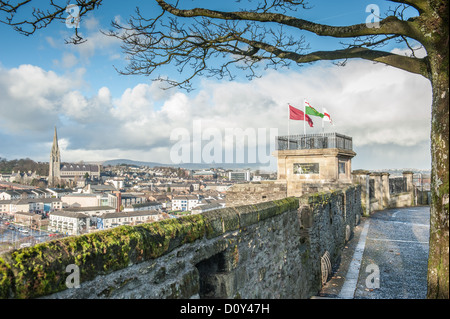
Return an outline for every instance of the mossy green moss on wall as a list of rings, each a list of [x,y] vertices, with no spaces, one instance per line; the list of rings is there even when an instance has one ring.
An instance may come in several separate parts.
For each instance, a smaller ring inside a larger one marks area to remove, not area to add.
[[[0,298],[6,298],[10,295],[10,291],[12,286],[11,278],[12,279],[11,273],[11,268],[9,264],[5,262],[3,258],[0,257]]]
[[[70,273],[66,273],[66,267],[71,264],[79,265],[81,282],[90,280],[100,274],[105,274],[151,258],[156,258],[179,246],[203,237],[205,232],[205,223],[202,215],[194,215],[175,219],[170,219],[155,223],[144,224],[139,226],[122,226],[111,229],[79,236],[74,236],[39,244],[32,247],[15,250],[2,256],[0,263],[0,297],[5,298],[31,298],[48,294],[66,289],[65,280]]]
[[[73,264],[80,266],[80,283],[94,279],[98,275],[108,274],[112,272],[146,260],[157,258],[187,243],[213,235],[218,237],[225,232],[241,228],[241,223],[246,217],[247,225],[299,208],[299,204],[297,198],[287,198],[267,203],[252,205],[252,209],[233,207],[234,213],[223,209],[196,215],[191,215],[135,226],[123,226],[79,236],[68,237],[39,244],[32,247],[18,249],[7,253],[0,256],[0,298],[33,298],[50,294],[66,289],[66,280],[70,272],[66,272],[66,266]],[[244,217],[245,214],[258,214],[256,219],[249,216]],[[225,215],[221,217],[221,210]]]

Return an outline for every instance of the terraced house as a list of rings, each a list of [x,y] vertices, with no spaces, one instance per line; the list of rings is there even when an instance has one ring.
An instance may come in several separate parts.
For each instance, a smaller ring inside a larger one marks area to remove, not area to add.
[[[57,231],[69,235],[78,235],[84,233],[88,231],[90,221],[89,220],[90,217],[86,214],[78,212],[73,212],[57,211],[49,214],[49,222],[48,229],[51,231]]]
[[[172,200],[172,210],[174,210],[189,211],[198,205],[199,201],[198,197],[195,195],[181,195],[177,196],[174,196]]]
[[[123,225],[136,225],[136,224],[152,222],[161,220],[166,218],[164,214],[159,211],[155,210],[151,210],[147,211],[120,212],[118,212],[101,214],[97,219],[97,229],[107,229]]]

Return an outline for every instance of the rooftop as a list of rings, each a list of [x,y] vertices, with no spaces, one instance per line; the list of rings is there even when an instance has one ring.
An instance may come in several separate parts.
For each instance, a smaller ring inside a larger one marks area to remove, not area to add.
[[[334,132],[333,133],[311,134],[306,134],[283,136],[277,136],[276,139],[277,143],[276,146],[276,150],[291,150],[314,149],[328,149],[335,148],[347,150],[352,150],[352,137],[348,136]]]
[[[94,211],[111,210],[115,210],[115,208],[108,206],[88,206],[86,207],[70,207],[64,208],[64,211],[67,212],[79,212]]]
[[[155,210],[148,210],[146,211],[124,212],[102,213],[99,217],[104,219],[107,218],[117,218],[128,217],[147,216],[151,216],[158,215],[162,214],[159,211]]]

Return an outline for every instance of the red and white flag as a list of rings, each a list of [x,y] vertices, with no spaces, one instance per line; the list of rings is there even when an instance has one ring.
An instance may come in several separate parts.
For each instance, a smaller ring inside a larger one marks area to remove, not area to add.
[[[331,117],[327,110],[324,107],[323,109],[323,115],[324,113],[323,121],[331,122],[330,123],[331,125],[335,125],[332,122]]]

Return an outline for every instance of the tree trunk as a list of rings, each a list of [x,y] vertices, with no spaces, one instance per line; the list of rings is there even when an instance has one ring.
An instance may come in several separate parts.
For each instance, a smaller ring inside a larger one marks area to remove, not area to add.
[[[430,52],[429,56],[430,68],[430,75],[433,92],[432,117],[431,130],[431,151],[432,159],[431,192],[432,200],[430,216],[430,237],[428,271],[428,287],[427,298],[449,298],[449,161],[449,85],[448,24],[448,19],[443,19],[447,24],[444,28],[440,30],[439,35],[435,44],[436,51]]]
[[[430,239],[428,269],[428,298],[449,298],[449,193],[449,174],[448,165],[449,143],[449,118],[448,105],[449,101],[448,94],[448,81],[440,80],[440,83],[433,83],[433,103],[432,118],[431,149],[432,157],[431,194],[432,200],[430,216]]]

